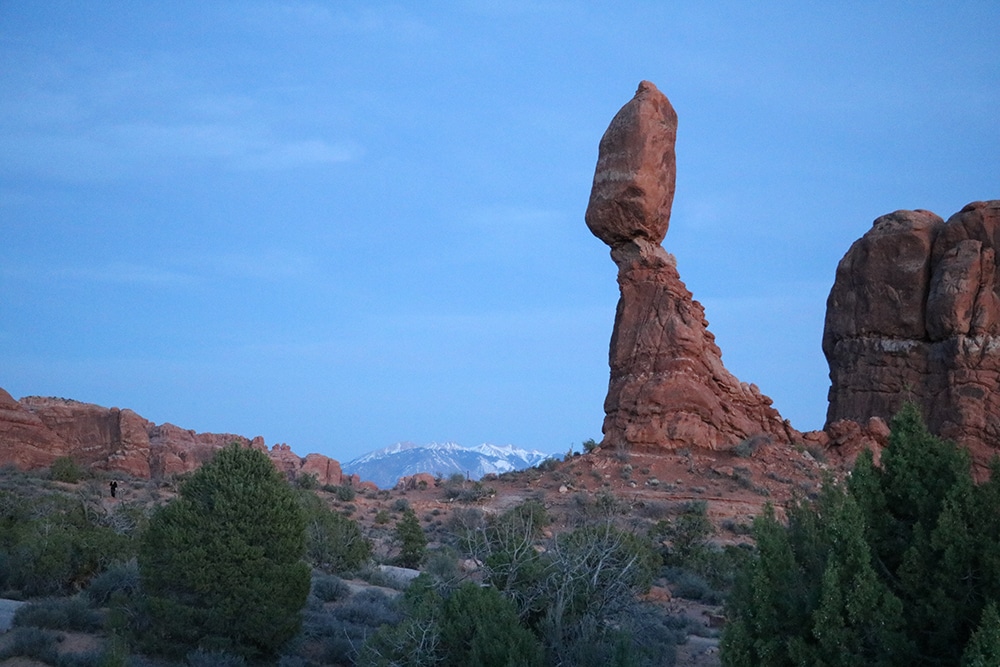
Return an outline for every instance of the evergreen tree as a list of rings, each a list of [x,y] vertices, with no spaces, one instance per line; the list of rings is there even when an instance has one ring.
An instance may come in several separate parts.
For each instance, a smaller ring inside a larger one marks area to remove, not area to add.
[[[444,603],[441,625],[441,640],[447,656],[442,664],[448,667],[541,667],[543,658],[542,646],[534,635],[520,624],[514,605],[495,589],[490,587],[484,588],[472,583],[466,583],[454,591]]]
[[[731,618],[722,638],[723,665],[746,667],[753,665],[958,665],[965,646],[964,664],[998,664],[992,651],[997,647],[996,606],[1000,600],[1000,464],[994,460],[989,481],[977,486],[972,480],[967,452],[928,433],[915,406],[907,405],[893,421],[890,441],[878,468],[869,452],[860,456],[844,491],[828,480],[817,502],[789,507],[787,528],[779,523],[771,510],[754,522],[757,556],[741,570],[727,604]]]
[[[400,566],[410,568],[418,568],[426,556],[427,539],[413,510],[408,508],[397,523],[395,530],[395,538],[399,546],[400,552],[396,560]]]
[[[234,444],[219,451],[212,460],[201,467],[181,488],[179,497],[155,513],[140,542],[139,565],[151,623],[144,640],[149,648],[179,655],[196,648],[236,653],[251,658],[270,656],[299,630],[301,610],[309,590],[309,568],[303,561],[305,538],[303,513],[294,493],[264,453]]]
[[[997,603],[991,602],[983,612],[980,624],[967,645],[962,657],[961,667],[995,667],[1000,664],[1000,615],[997,610]]]
[[[905,664],[912,654],[903,632],[902,604],[878,577],[872,567],[869,547],[865,540],[862,515],[853,498],[833,487],[827,487],[822,496],[820,515],[824,520],[825,543],[829,545],[828,557],[821,582],[819,605],[812,614],[812,634],[816,641],[809,663],[845,667],[860,665],[883,666]]]

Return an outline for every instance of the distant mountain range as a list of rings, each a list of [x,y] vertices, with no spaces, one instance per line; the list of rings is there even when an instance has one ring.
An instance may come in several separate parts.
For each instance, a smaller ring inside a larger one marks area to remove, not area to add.
[[[510,445],[500,446],[486,444],[470,447],[452,443],[436,443],[421,445],[406,442],[374,451],[343,464],[342,469],[347,474],[358,474],[362,480],[375,482],[380,488],[393,488],[400,477],[421,473],[447,477],[455,473],[461,473],[474,480],[491,473],[497,474],[531,467],[552,456],[536,450],[524,450]]]

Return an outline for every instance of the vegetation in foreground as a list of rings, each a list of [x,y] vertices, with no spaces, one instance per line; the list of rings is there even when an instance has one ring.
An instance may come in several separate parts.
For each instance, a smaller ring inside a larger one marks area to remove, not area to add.
[[[878,467],[864,454],[845,483],[828,480],[818,496],[787,508],[784,522],[770,509],[752,527],[757,548],[715,547],[703,501],[679,506],[669,518],[648,507],[644,523],[607,491],[580,498],[576,512],[559,518],[570,527],[552,532],[546,506],[532,498],[499,515],[488,515],[470,504],[452,508],[446,524],[430,537],[405,497],[379,509],[372,530],[381,531],[378,548],[353,518],[355,490],[332,487],[324,501],[312,480],[284,481],[260,452],[232,446],[181,484],[128,480],[134,501],[101,502],[107,481],[60,460],[45,480],[7,469],[0,492],[0,588],[4,597],[32,600],[15,615],[15,628],[0,641],[0,659],[19,655],[58,666],[117,665],[356,665],[366,667],[397,665],[672,665],[676,648],[692,630],[691,623],[641,599],[654,581],[669,580],[675,595],[718,603],[728,595],[722,657],[724,665],[1000,665],[1000,462],[987,482],[975,485],[965,452],[928,434],[914,406],[907,406],[893,422],[891,440]],[[374,561],[421,567],[423,574],[407,586],[372,565]],[[75,653],[61,649],[64,638],[79,633],[100,634],[104,642]],[[361,577],[376,585],[361,589],[345,580]],[[461,558],[479,564],[473,572],[458,567]]]
[[[693,579],[692,595],[717,595],[708,580],[726,558],[709,544],[704,503],[684,507],[675,522],[661,522],[649,531],[626,515],[626,507],[606,491],[576,503],[575,527],[554,535],[547,530],[551,520],[541,502],[532,499],[493,517],[463,499],[429,537],[420,521],[430,524],[433,514],[419,519],[404,497],[381,509],[370,531],[381,531],[378,549],[353,518],[355,490],[317,488],[314,479],[283,480],[262,453],[233,446],[183,481],[124,480],[117,500],[105,499],[109,479],[61,460],[45,479],[5,469],[0,492],[0,586],[4,597],[30,600],[16,615],[14,629],[0,640],[0,660],[19,655],[53,665],[366,665],[672,665],[676,647],[692,630],[692,622],[639,599],[656,578]],[[423,567],[423,574],[408,587],[373,565],[373,561]],[[377,585],[364,588],[344,581],[361,577]],[[473,571],[458,567],[461,559],[481,564]],[[92,637],[75,650],[75,636]]]
[[[722,639],[722,663],[729,667],[772,667],[805,665],[946,666],[1000,665],[1000,625],[997,612],[1000,588],[1000,462],[994,461],[989,481],[975,485],[967,452],[928,433],[915,406],[908,404],[892,422],[889,447],[882,454],[881,467],[875,466],[870,452],[861,456],[846,484],[827,483],[818,500],[789,507],[787,525],[780,523],[772,510],[754,522],[757,553],[742,571],[727,604],[729,621]]]

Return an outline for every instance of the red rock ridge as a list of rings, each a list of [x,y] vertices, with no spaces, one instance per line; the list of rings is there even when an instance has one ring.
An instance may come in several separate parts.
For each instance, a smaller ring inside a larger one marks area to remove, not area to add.
[[[109,408],[62,398],[25,397],[17,401],[0,388],[0,465],[13,465],[21,469],[47,468],[56,458],[68,456],[82,466],[98,470],[117,471],[141,478],[157,478],[193,471],[212,457],[217,450],[234,442],[266,452],[279,470],[292,477],[302,474],[315,475],[320,485],[361,484],[355,476],[344,476],[337,461],[317,453],[300,458],[285,443],[268,450],[262,437],[250,438],[232,434],[199,433],[169,424],[156,425],[128,409]]]
[[[610,346],[610,383],[605,405],[603,445],[653,450],[695,446],[710,449],[728,448],[748,438],[761,436],[785,443],[802,438],[792,429],[755,385],[741,382],[725,369],[713,335],[708,331],[704,311],[679,278],[675,258],[660,245],[668,230],[676,172],[674,146],[678,119],[668,99],[652,84],[643,80],[634,98],[616,114],[601,140],[591,196],[585,218],[590,231],[611,247],[611,257],[617,266],[620,294]]]

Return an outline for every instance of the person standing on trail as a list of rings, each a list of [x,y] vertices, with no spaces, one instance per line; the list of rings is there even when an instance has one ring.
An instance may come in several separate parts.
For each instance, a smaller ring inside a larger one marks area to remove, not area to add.
[[[110,489],[110,496],[115,499],[118,483],[116,480],[112,480],[109,485]]]

